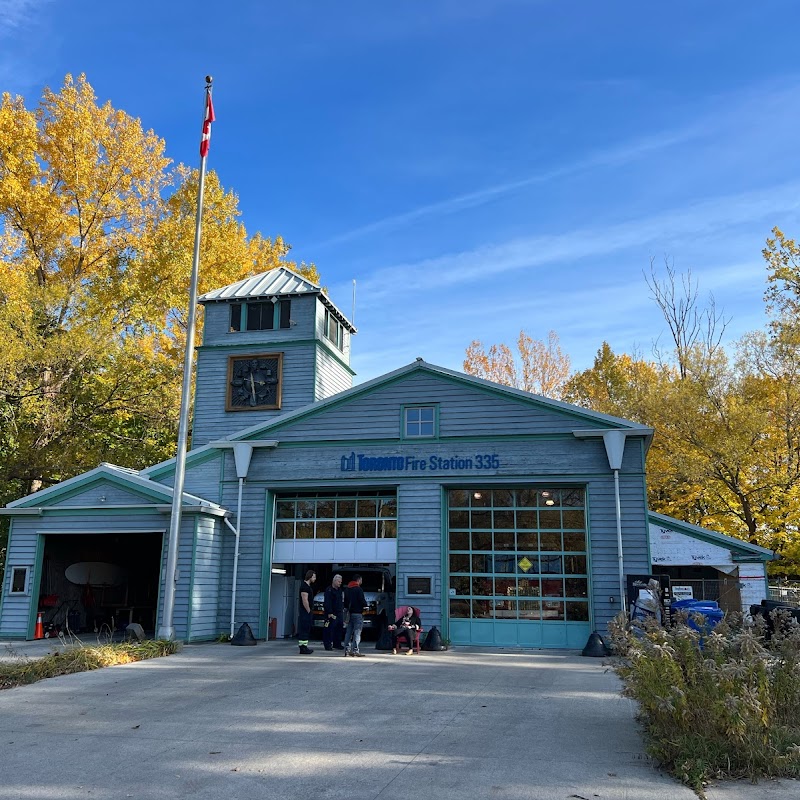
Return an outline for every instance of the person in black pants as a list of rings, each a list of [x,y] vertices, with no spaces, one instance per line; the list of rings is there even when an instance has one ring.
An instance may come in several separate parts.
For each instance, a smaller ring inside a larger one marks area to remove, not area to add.
[[[312,570],[307,570],[304,581],[300,586],[299,595],[298,628],[299,654],[310,654],[314,651],[308,647],[308,644],[313,622],[312,608],[313,594],[312,585],[316,579],[316,573]]]
[[[342,576],[338,574],[333,576],[331,585],[324,591],[324,604],[325,626],[323,633],[323,642],[326,652],[335,649],[340,650],[344,649],[342,644],[343,628],[343,614],[344,592],[342,588]]]
[[[407,654],[412,654],[416,635],[416,631],[420,629],[421,623],[420,619],[412,607],[407,607],[402,618],[398,620],[396,625],[389,625],[389,629],[392,639],[392,650],[393,654],[397,653],[400,637],[407,639],[408,647]]]

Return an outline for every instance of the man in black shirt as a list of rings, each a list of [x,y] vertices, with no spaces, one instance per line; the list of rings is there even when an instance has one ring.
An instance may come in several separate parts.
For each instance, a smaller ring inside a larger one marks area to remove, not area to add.
[[[314,651],[308,647],[308,644],[313,622],[312,608],[313,594],[312,585],[316,579],[316,573],[312,570],[307,570],[304,581],[300,586],[299,597],[298,628],[299,654],[310,654]]]

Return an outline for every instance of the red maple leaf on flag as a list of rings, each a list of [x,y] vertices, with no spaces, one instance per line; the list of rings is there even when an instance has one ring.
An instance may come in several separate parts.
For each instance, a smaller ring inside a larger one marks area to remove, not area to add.
[[[201,158],[205,158],[208,154],[211,135],[211,123],[215,121],[215,117],[212,99],[210,91],[206,92],[206,105],[200,147],[200,152]]]

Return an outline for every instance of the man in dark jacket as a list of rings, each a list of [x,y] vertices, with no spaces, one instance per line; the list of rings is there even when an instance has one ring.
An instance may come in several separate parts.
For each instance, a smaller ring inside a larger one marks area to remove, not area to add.
[[[342,588],[342,576],[337,574],[333,576],[331,585],[324,591],[324,610],[325,626],[323,632],[323,642],[326,652],[335,649],[340,650],[344,649],[342,644],[344,608],[344,592]]]
[[[362,579],[361,575],[355,575],[352,581],[348,584],[346,596],[347,607],[349,611],[349,619],[344,644],[345,656],[363,657],[359,650],[363,623],[363,612],[366,605],[365,595],[361,587]]]
[[[312,570],[308,570],[305,574],[305,578],[303,583],[301,583],[299,594],[298,625],[299,654],[312,654],[313,650],[308,647],[310,634],[313,623],[312,607],[313,597],[312,585],[316,579],[316,573]]]

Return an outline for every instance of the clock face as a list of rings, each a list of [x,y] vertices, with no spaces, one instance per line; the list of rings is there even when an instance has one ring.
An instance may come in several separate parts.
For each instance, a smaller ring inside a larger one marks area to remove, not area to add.
[[[281,353],[265,355],[229,358],[228,371],[228,390],[226,408],[231,411],[245,410],[280,409],[282,357]]]

